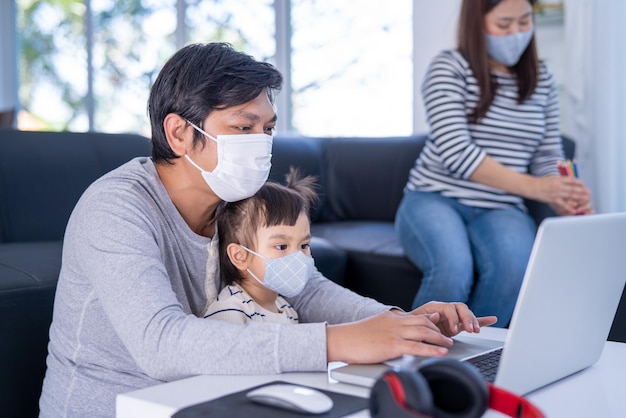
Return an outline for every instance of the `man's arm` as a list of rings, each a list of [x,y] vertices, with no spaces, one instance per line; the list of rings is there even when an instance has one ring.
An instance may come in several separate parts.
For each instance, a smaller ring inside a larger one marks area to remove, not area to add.
[[[158,228],[151,224],[141,202],[137,202],[120,192],[111,193],[100,190],[96,196],[86,196],[75,210],[66,238],[67,249],[93,287],[94,303],[100,304],[104,313],[99,326],[112,329],[141,371],[154,378],[167,381],[199,374],[266,374],[293,371],[324,370],[326,366],[326,324],[283,325],[264,323],[236,324],[199,318],[189,311],[189,301],[185,299],[186,291],[179,282],[172,288],[176,278],[169,276],[163,261],[177,252],[166,253],[157,241]],[[178,260],[170,263],[184,263],[189,254],[184,252]],[[90,338],[98,339],[99,329],[92,329]]]
[[[301,293],[295,297],[288,299],[299,315],[300,323],[327,322],[331,324],[345,323],[364,319],[390,309],[390,307],[382,304],[373,299],[361,296],[325,278],[317,269]]]

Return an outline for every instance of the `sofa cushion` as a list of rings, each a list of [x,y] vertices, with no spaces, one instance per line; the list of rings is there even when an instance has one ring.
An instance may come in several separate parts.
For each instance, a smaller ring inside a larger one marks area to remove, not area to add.
[[[6,243],[0,244],[0,266],[4,267],[3,272],[0,276],[0,296],[6,292],[17,292],[35,287],[56,286],[61,266],[62,244],[61,240],[55,241]]]
[[[383,303],[399,307],[407,311],[411,310],[412,303],[421,283],[422,274],[406,257],[397,257],[381,254],[372,254],[348,250],[348,261],[346,269],[346,287],[362,295],[373,298]]]
[[[344,221],[342,222],[320,223],[312,225],[312,232],[314,236],[324,238],[339,247],[348,250],[358,249],[362,253],[386,255],[394,257],[404,257],[404,251],[395,232],[393,223],[387,222]]]
[[[347,220],[354,221],[394,221],[396,210],[403,196],[403,190],[408,178],[409,172],[427,139],[427,135],[416,135],[411,137],[359,138],[334,138],[322,141],[326,193],[329,197],[326,202],[321,221],[330,222]]]
[[[345,272],[345,286],[362,295],[375,298],[381,302],[410,310],[415,295],[421,282],[422,272],[404,256],[404,251],[395,232],[393,223],[387,222],[346,221],[344,222],[321,223],[312,225],[312,235],[328,240],[347,253],[347,262]],[[399,293],[398,289],[404,290]]]

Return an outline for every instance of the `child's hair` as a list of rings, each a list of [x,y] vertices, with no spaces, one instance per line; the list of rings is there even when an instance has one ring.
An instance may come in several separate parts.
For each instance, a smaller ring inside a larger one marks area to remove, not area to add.
[[[286,185],[268,181],[252,197],[239,201],[225,203],[218,216],[217,224],[219,243],[220,276],[223,285],[228,285],[238,282],[243,279],[241,272],[233,265],[228,256],[227,246],[232,243],[240,244],[254,250],[257,228],[284,225],[293,226],[301,214],[305,214],[310,221],[310,208],[317,200],[315,177],[311,176],[301,177],[298,170],[291,167],[286,177]]]

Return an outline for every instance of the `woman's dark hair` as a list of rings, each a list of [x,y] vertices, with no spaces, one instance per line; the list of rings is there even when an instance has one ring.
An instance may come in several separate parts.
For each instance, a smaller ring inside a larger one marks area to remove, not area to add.
[[[151,89],[148,105],[152,134],[152,157],[155,163],[168,162],[177,157],[169,146],[164,132],[163,121],[170,112],[176,114],[201,127],[203,122],[213,109],[223,109],[247,103],[255,98],[265,90],[272,104],[276,92],[280,90],[282,83],[282,76],[272,64],[257,61],[250,56],[235,50],[231,45],[224,43],[209,43],[207,44],[192,44],[184,47],[175,53],[163,67]],[[204,144],[206,140],[202,135],[194,131],[194,145],[199,143]]]
[[[243,279],[242,274],[232,263],[228,257],[227,250],[228,245],[232,243],[240,244],[256,251],[256,233],[259,227],[270,227],[280,225],[294,226],[301,214],[305,214],[310,221],[310,208],[318,199],[315,179],[312,175],[301,178],[299,171],[292,167],[286,177],[286,186],[271,181],[264,184],[256,194],[249,198],[240,201],[225,203],[218,214],[217,223],[219,245],[220,275],[222,284],[229,285],[237,282]]]
[[[480,91],[480,98],[473,112],[469,116],[470,122],[476,123],[485,116],[493,101],[497,87],[495,79],[491,75],[489,70],[484,17],[503,0],[464,0],[461,9],[457,33],[457,48],[467,61],[477,81]],[[535,39],[534,35],[517,64],[511,67],[517,78],[518,90],[518,103],[522,103],[531,96],[537,86],[539,65]],[[533,7],[537,0],[527,0]]]

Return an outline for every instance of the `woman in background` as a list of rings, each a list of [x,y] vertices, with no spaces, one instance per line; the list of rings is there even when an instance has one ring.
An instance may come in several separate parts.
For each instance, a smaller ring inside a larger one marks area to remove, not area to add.
[[[419,306],[429,300],[466,302],[477,316],[488,314],[498,316],[497,326],[505,326],[509,323],[536,233],[536,225],[524,206],[524,198],[545,202],[560,216],[592,212],[590,193],[579,179],[559,176],[557,163],[564,158],[560,134],[558,100],[554,79],[544,64],[538,60],[534,32],[533,0],[463,0],[458,28],[458,48],[439,53],[431,63],[424,80],[422,90],[431,136],[410,172],[403,199],[396,216],[396,228],[409,259],[425,274],[412,306]]]

